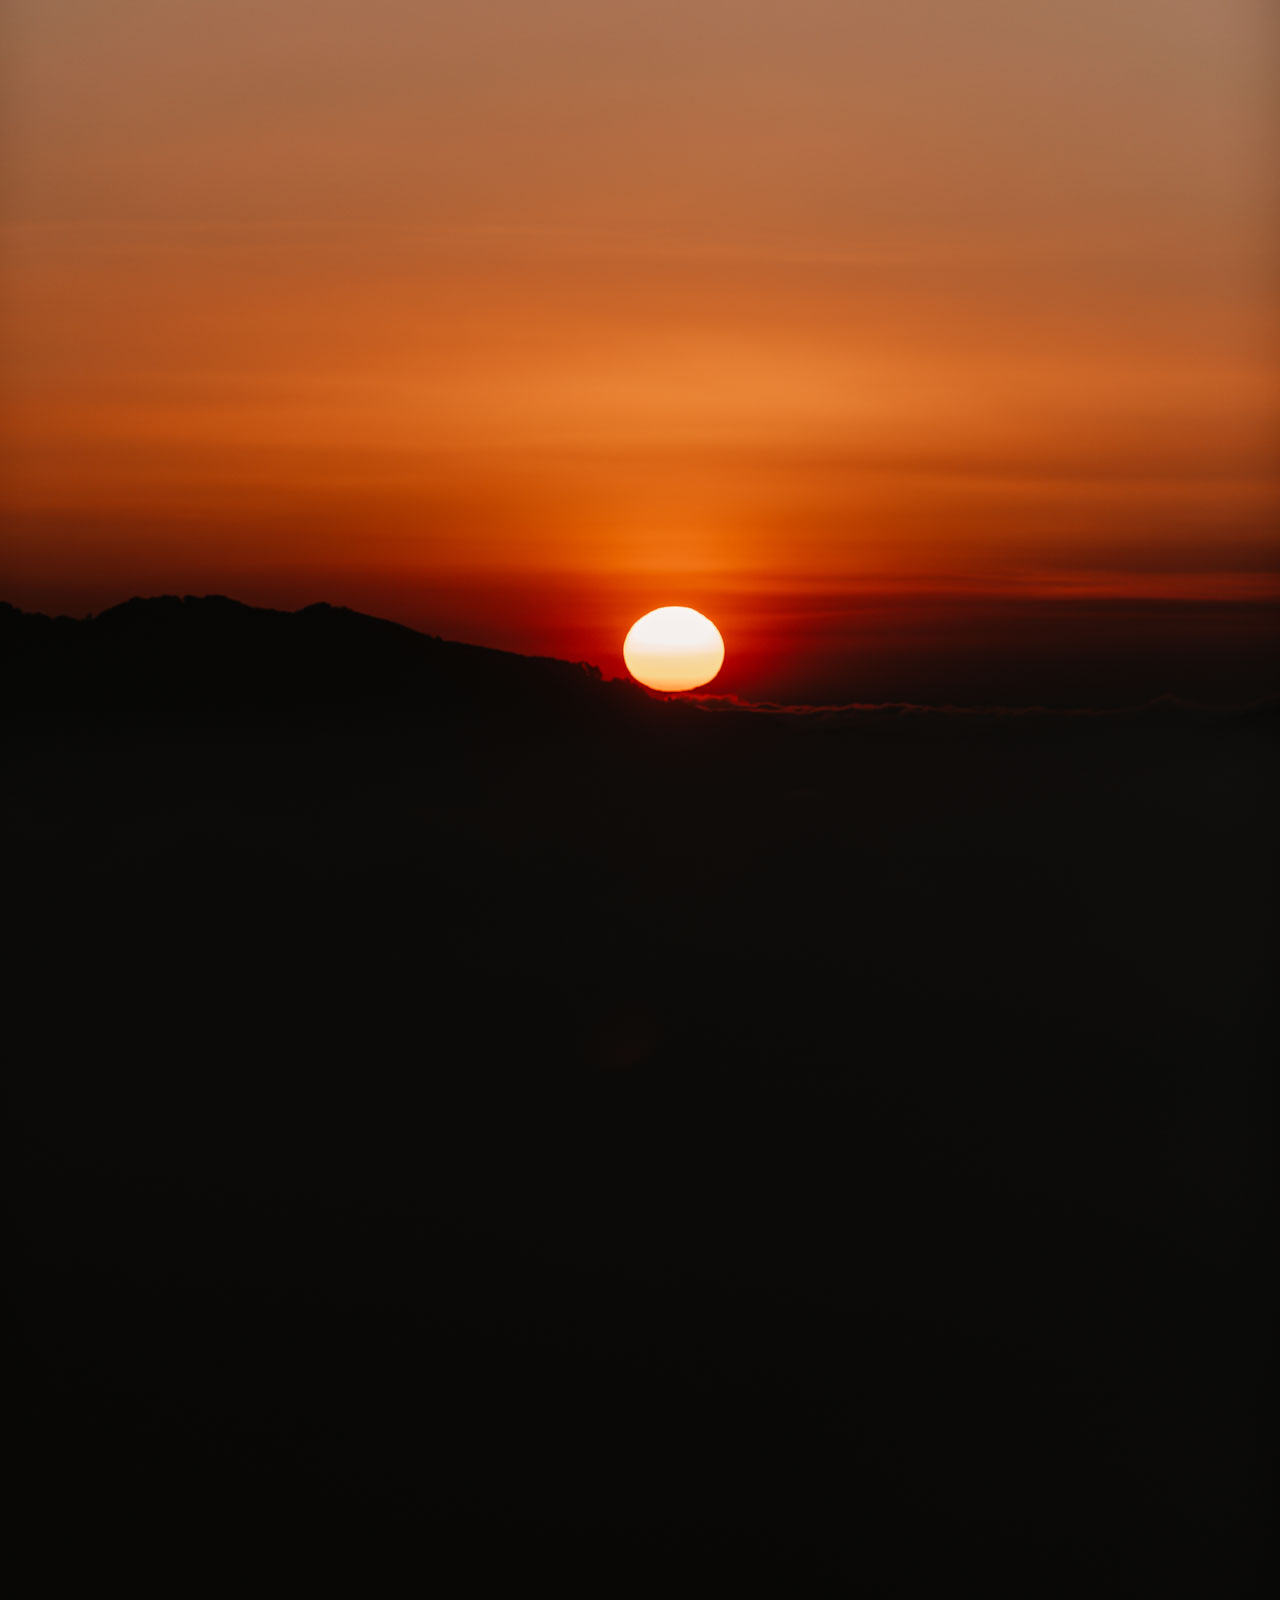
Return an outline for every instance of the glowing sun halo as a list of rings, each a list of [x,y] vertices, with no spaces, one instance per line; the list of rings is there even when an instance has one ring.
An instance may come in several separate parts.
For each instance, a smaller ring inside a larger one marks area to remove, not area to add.
[[[707,617],[688,607],[667,605],[641,616],[628,632],[623,647],[624,660],[630,675],[647,687],[664,693],[687,690],[709,683],[720,670],[724,659],[724,642],[717,628]]]

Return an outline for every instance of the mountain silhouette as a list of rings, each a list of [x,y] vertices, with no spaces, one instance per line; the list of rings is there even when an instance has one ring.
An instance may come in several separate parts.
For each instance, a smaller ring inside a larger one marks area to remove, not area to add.
[[[201,711],[364,704],[473,707],[503,703],[511,707],[587,702],[586,680],[599,679],[596,669],[551,659],[530,658],[440,639],[341,607],[318,603],[292,613],[252,607],[220,596],[135,598],[87,620],[55,619],[0,607],[0,649],[13,702],[49,708]]]
[[[7,918],[19,946],[9,973],[24,1516],[50,1550],[71,1526],[96,1556],[184,1574],[270,1546],[293,1570],[389,1581],[393,1563],[502,1586],[545,1572],[583,1593],[671,1585],[913,1595],[967,1580],[1006,1594],[1249,1593],[1260,1572],[1260,1261],[1277,771],[1273,707],[1210,715],[1172,702],[1108,715],[884,707],[781,711],[655,696],[581,666],[449,643],[336,607],[267,612],[219,598],[135,600],[81,622],[0,610],[6,716]]]

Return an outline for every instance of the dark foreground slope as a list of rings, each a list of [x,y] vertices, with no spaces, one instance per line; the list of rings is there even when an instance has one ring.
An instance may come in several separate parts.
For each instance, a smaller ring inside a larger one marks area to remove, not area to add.
[[[178,1593],[214,1569],[280,1581],[342,1571],[378,1593],[393,1562],[451,1594],[549,1581],[561,1590],[673,1592],[936,1594],[966,1585],[1017,1595],[1252,1593],[1263,1492],[1255,1431],[1263,1353],[1260,1249],[1276,761],[1269,714],[1203,715],[1170,704],[1112,717],[873,710],[805,717],[662,702],[574,667],[452,646],[344,612],[254,613],[226,602],[137,602],[80,625],[6,614],[6,919],[21,938],[6,1026],[13,1089],[24,1523],[50,1576],[78,1562]]]

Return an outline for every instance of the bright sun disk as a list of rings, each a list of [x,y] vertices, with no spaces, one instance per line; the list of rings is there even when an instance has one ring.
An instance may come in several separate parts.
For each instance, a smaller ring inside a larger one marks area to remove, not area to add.
[[[641,617],[628,632],[623,647],[624,660],[630,674],[646,687],[663,692],[676,692],[699,687],[711,681],[721,669],[725,652],[723,639],[715,625],[698,611],[682,606],[668,606],[656,609]]]

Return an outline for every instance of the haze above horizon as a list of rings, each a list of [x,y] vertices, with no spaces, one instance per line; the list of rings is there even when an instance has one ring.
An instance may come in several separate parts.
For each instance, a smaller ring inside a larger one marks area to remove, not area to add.
[[[480,643],[619,665],[624,628],[647,608],[686,603],[716,618],[763,690],[796,647],[839,655],[860,625],[859,672],[937,640],[940,682],[955,633],[994,628],[1010,674],[1053,597],[1091,602],[1212,602],[1221,653],[1235,602],[1280,596],[1274,117],[1274,24],[1261,0],[1084,0],[1069,9],[1000,0],[761,4],[507,0],[439,13],[397,1],[20,0],[9,10],[5,230],[5,597],[37,610],[94,611],[134,593],[220,591],[287,607],[323,598]]]

